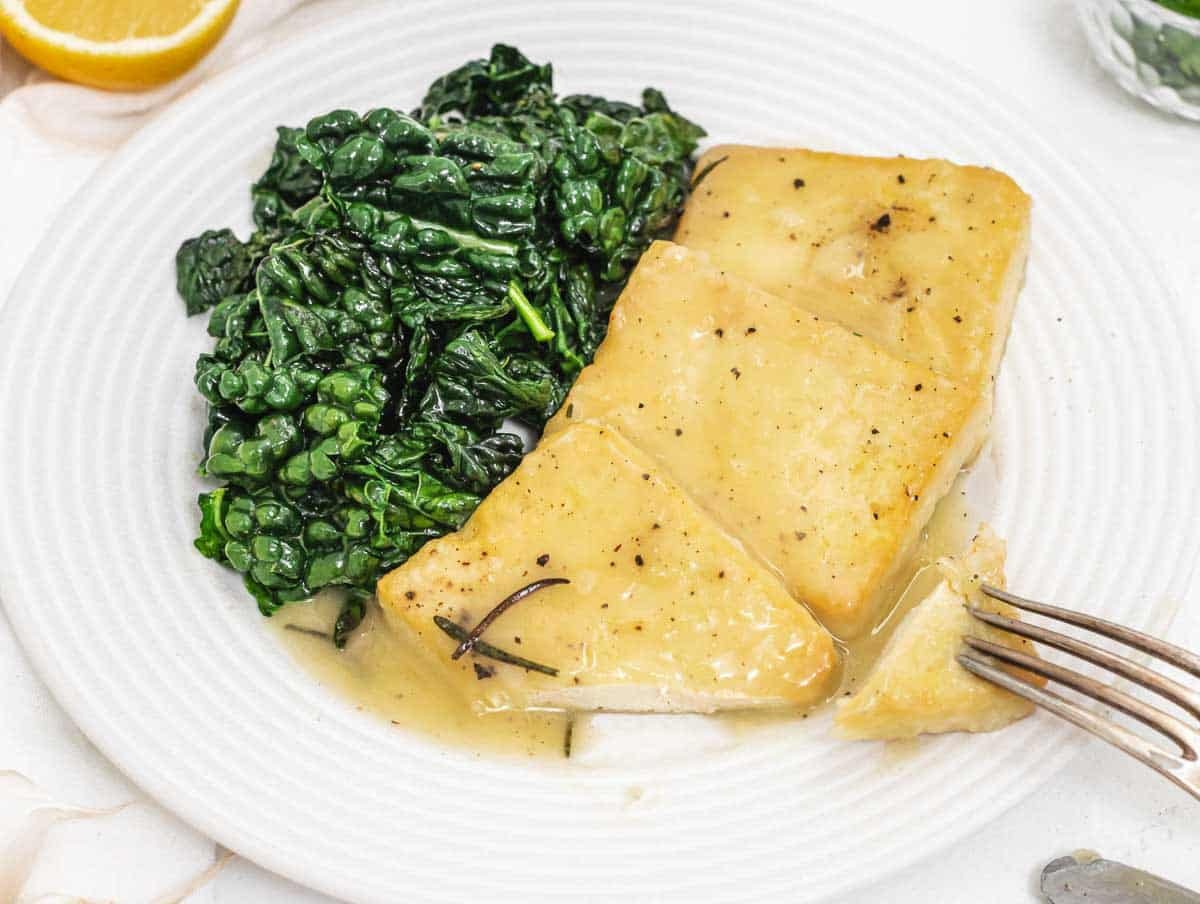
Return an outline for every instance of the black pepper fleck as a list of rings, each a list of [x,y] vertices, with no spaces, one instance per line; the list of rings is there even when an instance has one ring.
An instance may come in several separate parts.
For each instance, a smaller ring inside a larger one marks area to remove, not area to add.
[[[536,561],[539,566],[545,567],[550,560],[550,554],[542,554],[537,557]]]
[[[793,188],[798,189],[804,187],[806,183],[803,178],[793,178]]]
[[[485,666],[477,662],[472,664],[477,680],[483,680],[494,676],[495,672],[494,668],[489,666]]]
[[[870,227],[872,231],[883,232],[887,231],[891,224],[891,218],[889,213],[884,213]]]
[[[644,557],[640,554],[635,554],[635,564],[640,567],[644,565]]]

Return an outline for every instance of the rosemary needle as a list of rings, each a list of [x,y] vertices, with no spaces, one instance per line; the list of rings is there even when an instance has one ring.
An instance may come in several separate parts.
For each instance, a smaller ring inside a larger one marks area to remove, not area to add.
[[[524,658],[508,652],[481,640],[476,640],[471,649],[476,654],[495,660],[551,676],[556,677],[558,673],[557,669]],[[434,621],[438,627],[452,638],[461,642],[469,638],[469,633],[466,629],[447,619],[442,616],[434,616]]]
[[[548,578],[533,582],[513,592],[498,603],[491,611],[487,613],[462,641],[452,654],[451,658],[456,660],[477,645],[480,637],[495,620],[512,606],[523,599],[542,589],[551,586],[570,583],[568,579],[562,578]]]

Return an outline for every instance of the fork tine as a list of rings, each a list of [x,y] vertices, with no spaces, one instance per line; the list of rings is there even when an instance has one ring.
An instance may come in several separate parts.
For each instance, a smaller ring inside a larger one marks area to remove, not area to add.
[[[1169,737],[1178,744],[1186,760],[1195,760],[1200,749],[1200,734],[1177,718],[1110,686],[1048,661],[990,641],[968,635],[962,639],[968,646],[987,654],[993,658],[1047,678],[1116,709]]]
[[[1018,608],[1081,627],[1126,644],[1186,671],[1196,677],[1200,677],[1200,657],[1186,650],[1143,633],[1109,621],[1074,611],[1024,598],[987,584],[981,584],[980,589],[984,594]]]
[[[1200,800],[1200,792],[1188,782],[1181,772],[1188,765],[1182,758],[1161,748],[1120,725],[1110,722],[1086,708],[1066,699],[1052,691],[1031,685],[1001,668],[976,651],[970,650],[958,655],[957,660],[964,668],[982,678],[1000,686],[1113,745],[1165,776]]]
[[[1048,629],[973,606],[967,608],[975,618],[995,627],[1048,645],[1100,666],[1159,694],[1200,719],[1200,695],[1176,681],[1130,659]]]

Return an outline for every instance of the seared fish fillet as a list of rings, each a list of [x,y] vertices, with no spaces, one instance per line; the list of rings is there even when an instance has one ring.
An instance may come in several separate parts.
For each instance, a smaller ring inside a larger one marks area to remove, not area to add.
[[[379,582],[378,595],[389,621],[414,635],[430,657],[479,709],[550,707],[636,711],[708,712],[730,708],[813,706],[829,695],[839,662],[832,638],[769,572],[720,529],[652,460],[609,427],[581,423],[544,439],[482,503],[462,530],[431,542]],[[469,654],[454,662],[449,657],[457,644],[433,623],[436,615],[471,628],[506,595],[538,578],[563,577],[571,582],[541,590],[508,609],[482,636],[496,647],[559,670],[556,678]]]
[[[711,267],[702,254],[661,241],[646,251],[614,309],[606,339],[546,429],[547,435],[589,418],[610,424],[653,459],[732,534],[781,576],[791,593],[810,607],[825,626],[840,637],[852,637],[873,627],[885,582],[906,562],[924,524],[966,460],[975,453],[987,429],[986,395],[891,356],[875,343]]]
[[[893,354],[975,387],[990,385],[998,367],[1024,270],[1029,240],[1030,199],[1009,177],[998,171],[935,160],[860,157],[796,149],[726,146],[707,151],[697,169],[719,160],[689,199],[675,238],[678,243],[708,253],[717,266],[868,337]]]
[[[1034,647],[1029,641],[995,629],[971,617],[965,607],[970,602],[1015,618],[1016,609],[980,594],[978,587],[981,582],[1003,587],[1004,544],[984,525],[968,550],[961,556],[941,559],[937,565],[944,578],[932,593],[905,616],[867,680],[852,697],[839,699],[834,722],[840,736],[856,739],[893,739],[914,737],[919,734],[958,731],[993,731],[1028,715],[1034,705],[965,671],[956,661],[964,635],[970,634],[1032,653]]]

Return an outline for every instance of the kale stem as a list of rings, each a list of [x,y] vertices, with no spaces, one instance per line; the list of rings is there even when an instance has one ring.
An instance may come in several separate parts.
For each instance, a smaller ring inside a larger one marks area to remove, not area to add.
[[[508,287],[508,298],[528,328],[535,341],[542,342],[547,342],[553,338],[555,333],[545,322],[539,313],[522,291],[516,280],[510,280]]]
[[[481,636],[494,621],[508,609],[525,598],[547,587],[570,583],[568,579],[562,578],[548,578],[533,582],[517,590],[499,602],[491,611],[487,613],[460,644],[452,654],[451,659],[457,659],[474,647]]]
[[[494,254],[499,254],[512,257],[517,255],[518,246],[512,243],[499,240],[486,239],[474,233],[453,229],[438,222],[425,220],[415,217],[409,217],[415,229],[435,229],[444,232],[453,238],[461,247],[471,250],[479,250]]]
[[[473,232],[454,229],[438,221],[423,219],[418,217],[392,211],[383,211],[383,224],[389,224],[406,215],[416,230],[432,229],[442,231],[451,237],[461,247],[468,250],[478,250],[493,254],[515,257],[519,250],[517,244],[501,240],[485,238]],[[337,203],[344,206],[346,202],[337,198]]]
[[[513,654],[478,639],[473,646],[472,651],[477,655],[554,677],[558,675],[558,669],[538,663]],[[460,641],[466,640],[470,633],[464,628],[441,616],[434,616],[434,622],[440,629],[454,639]]]

